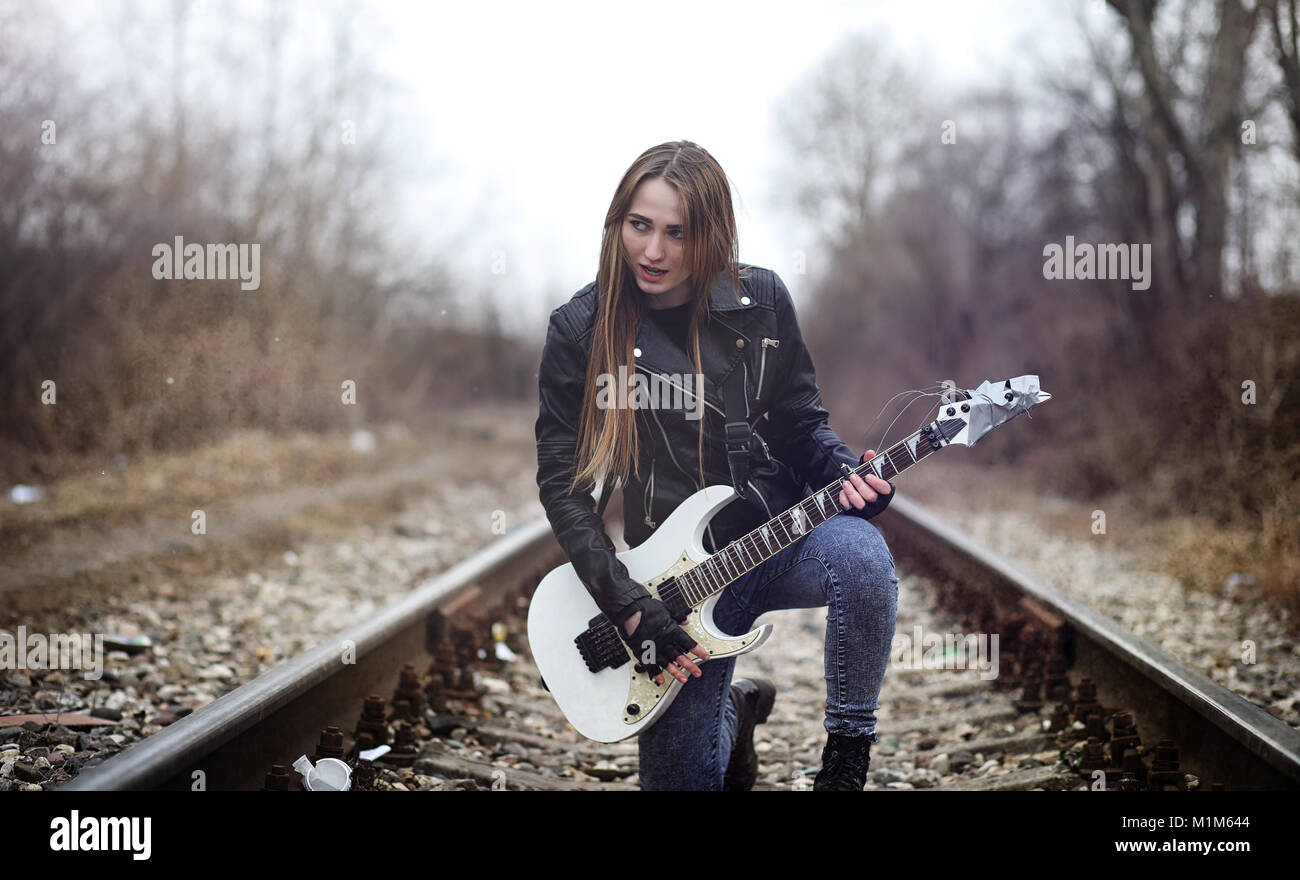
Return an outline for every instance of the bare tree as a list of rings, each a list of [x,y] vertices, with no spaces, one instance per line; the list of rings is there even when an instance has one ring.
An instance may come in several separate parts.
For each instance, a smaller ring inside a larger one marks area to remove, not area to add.
[[[1129,37],[1133,63],[1144,85],[1143,115],[1150,130],[1149,144],[1157,164],[1147,175],[1153,187],[1164,188],[1168,181],[1167,169],[1181,165],[1186,177],[1186,193],[1196,222],[1188,274],[1196,289],[1187,304],[1194,309],[1223,293],[1223,252],[1227,242],[1229,167],[1240,146],[1241,100],[1246,73],[1246,53],[1255,32],[1260,4],[1248,9],[1238,0],[1221,0],[1206,63],[1196,80],[1194,94],[1189,98],[1195,110],[1187,114],[1194,122],[1180,117],[1178,106],[1182,93],[1170,58],[1161,59],[1154,24],[1160,0],[1107,0],[1124,20]],[[1153,193],[1153,202],[1163,200],[1163,193]]]
[[[822,228],[827,238],[844,242],[873,223],[892,182],[889,176],[899,168],[899,160],[915,142],[924,118],[923,100],[917,81],[872,38],[857,33],[846,38],[805,85],[799,85],[778,114],[778,126],[798,169],[790,183],[791,202]]]
[[[1261,4],[1268,12],[1276,60],[1283,77],[1283,101],[1292,124],[1293,136],[1292,149],[1300,159],[1300,50],[1298,44],[1300,29],[1297,12],[1297,0],[1261,0]]]

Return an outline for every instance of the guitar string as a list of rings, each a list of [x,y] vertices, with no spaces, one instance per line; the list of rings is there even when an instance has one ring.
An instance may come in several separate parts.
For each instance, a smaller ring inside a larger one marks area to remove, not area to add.
[[[830,484],[715,553],[683,574],[679,579],[687,593],[685,597],[693,605],[724,588],[793,543],[812,529],[795,522],[796,509],[811,523],[813,511],[806,507],[811,501],[820,520],[811,527],[816,528],[844,510],[838,501],[835,484]],[[932,453],[935,449],[926,449],[917,456],[913,455],[907,443],[921,433],[915,430],[911,435],[892,445],[870,461],[881,459],[892,467],[896,476]],[[924,397],[942,397],[942,393],[917,389],[898,393],[883,407],[904,394],[915,395],[886,428],[885,436],[911,404]],[[775,535],[774,526],[779,526],[786,534],[784,541],[778,536],[778,547],[773,551],[764,536],[764,546],[759,546],[758,537],[764,528]],[[824,498],[831,505],[832,513],[826,514],[817,498]],[[864,476],[864,468],[870,468],[870,462],[863,462],[852,471]],[[698,586],[704,589],[704,595],[697,597],[694,583],[688,577],[699,582]],[[1017,413],[1028,412],[1031,406],[1016,406]],[[901,460],[904,453],[907,457],[901,468],[895,460],[896,455]],[[759,562],[746,561],[744,555],[758,556]],[[739,575],[729,571],[738,567]],[[950,390],[940,384],[944,391]]]
[[[675,579],[675,584],[682,584],[688,592],[684,598],[693,605],[724,588],[792,544],[797,540],[844,510],[833,491],[834,484],[830,484],[762,525],[757,529],[737,539]],[[881,457],[888,461],[896,476],[930,454],[935,450],[925,450],[915,458],[905,446],[910,436],[884,452]],[[766,551],[758,545],[756,536],[761,528],[779,525],[786,534],[785,541],[778,536],[778,548]],[[798,530],[792,514],[795,509],[800,509],[803,515],[812,526]],[[820,495],[829,502],[832,512],[828,514],[823,513],[815,501]],[[748,564],[735,551],[743,551],[758,557],[760,562]],[[907,453],[907,462],[900,469],[894,460],[894,454]],[[706,594],[696,598],[693,581],[700,581],[699,586],[707,590]],[[875,470],[869,466],[874,458],[853,469],[859,475],[866,469]],[[736,567],[737,563],[741,566],[740,574],[732,576],[727,569]],[[820,519],[814,522],[814,510]],[[805,507],[812,501],[813,510]],[[681,586],[677,593],[681,597]]]
[[[817,527],[843,511],[833,490],[834,484],[830,484],[712,555],[677,578],[688,593],[684,598],[689,605],[694,605],[724,588],[793,543],[812,529],[806,527],[799,529],[794,521],[793,511],[798,508],[811,523],[813,513],[804,506],[812,501],[820,520],[811,527]],[[907,445],[909,441],[920,434],[919,429],[869,461],[862,463],[853,469],[854,474],[865,475],[865,468],[874,471],[869,462],[880,458],[892,467],[896,476],[934,451],[926,450],[918,457],[913,455]],[[757,535],[762,528],[771,529],[773,525],[779,525],[786,534],[784,542],[778,537],[778,548],[765,553],[758,545]],[[733,557],[732,548],[758,556],[759,563],[748,562],[739,556]],[[686,578],[691,575],[705,591],[704,595],[696,597],[693,583]],[[824,497],[833,510],[828,516],[816,500]],[[900,468],[894,457],[906,454],[906,463]],[[738,562],[740,567],[739,573],[734,575],[727,570],[735,567]],[[924,396],[935,396],[919,390],[912,393]]]
[[[693,606],[743,576],[812,530],[795,522],[795,509],[815,528],[844,511],[838,500],[834,484],[830,484],[747,534],[742,536],[673,580],[677,597]],[[921,433],[917,431],[887,449],[880,455],[852,469],[861,476],[866,469],[876,470],[870,463],[878,458],[889,465],[897,476],[936,450],[932,449],[921,450],[919,456],[913,454],[907,443]],[[777,548],[773,551],[764,538],[764,547],[758,546],[758,536],[764,527],[774,534],[773,525],[779,526],[786,536],[783,541],[778,534]],[[829,503],[832,513],[826,513],[819,498]],[[906,459],[900,468],[899,463],[905,453]],[[698,587],[703,589],[705,595],[698,595]],[[936,396],[917,391],[920,396]],[[814,511],[821,520],[814,522]],[[760,562],[752,562],[756,555]],[[745,555],[752,557],[746,562]]]
[[[791,545],[811,531],[843,512],[832,483],[750,532],[742,536],[674,579],[672,584],[660,594],[671,599],[673,593],[690,607],[723,589]],[[882,454],[853,468],[853,473],[863,475],[864,468],[876,473],[870,462],[882,457],[894,470],[893,476],[899,475],[937,450],[932,447],[914,456],[907,442],[920,434],[919,430],[884,450]],[[778,536],[777,547],[774,551],[764,538],[764,547],[758,545],[758,535],[764,527],[771,531],[774,524],[786,532],[786,541],[782,542]],[[812,525],[792,532],[790,526],[796,526],[793,512],[797,508]],[[907,452],[907,462],[900,468],[894,460],[894,455]],[[726,563],[739,564],[739,573],[731,577],[725,567]],[[830,503],[831,513],[827,514],[817,500],[820,496]],[[917,390],[917,396],[905,406],[904,410],[922,396],[940,396]],[[804,506],[813,501],[813,507],[821,520],[813,523],[812,512]],[[705,592],[704,596],[696,597],[695,581]],[[725,556],[724,568],[719,572],[717,560]],[[747,564],[740,554],[747,553],[752,557]],[[1019,412],[1028,412],[1029,406],[1015,408]],[[896,417],[886,430],[886,435],[896,421]],[[711,590],[707,581],[710,577],[714,582]],[[732,558],[732,547],[736,548],[736,557]],[[751,561],[755,555],[759,560],[758,564]],[[622,642],[615,631],[613,637]],[[789,526],[784,521],[788,516]]]

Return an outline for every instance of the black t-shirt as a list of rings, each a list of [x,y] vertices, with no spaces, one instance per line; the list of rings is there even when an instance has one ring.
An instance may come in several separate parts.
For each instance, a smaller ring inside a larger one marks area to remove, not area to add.
[[[689,327],[691,318],[692,302],[688,302],[677,306],[664,309],[646,309],[645,314],[647,318],[654,321],[657,325],[681,350],[689,355],[687,348]]]

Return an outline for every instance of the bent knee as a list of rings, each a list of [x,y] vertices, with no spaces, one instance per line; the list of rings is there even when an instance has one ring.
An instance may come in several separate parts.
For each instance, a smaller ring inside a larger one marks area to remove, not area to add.
[[[854,580],[883,581],[897,583],[894,558],[881,532],[869,521],[853,517],[837,517],[821,528],[837,527],[829,537],[834,541],[823,559],[829,565],[852,573]]]
[[[893,555],[879,529],[866,520],[860,520],[854,516],[838,516],[820,529],[832,529],[828,535],[832,555],[839,555],[843,558],[857,560],[872,567],[883,567],[893,570],[894,564]]]

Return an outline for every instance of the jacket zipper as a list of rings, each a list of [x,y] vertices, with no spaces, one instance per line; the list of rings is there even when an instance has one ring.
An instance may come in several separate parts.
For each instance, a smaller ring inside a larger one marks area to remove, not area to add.
[[[675,457],[667,434],[658,418],[656,410],[650,407],[650,412],[664,439],[666,448],[673,463],[682,474],[689,479],[694,479],[684,469]]]
[[[767,350],[770,346],[774,348],[779,347],[779,340],[765,337],[761,339],[761,348],[760,371],[758,382],[758,392],[755,399],[761,399],[763,380],[764,375]]]

